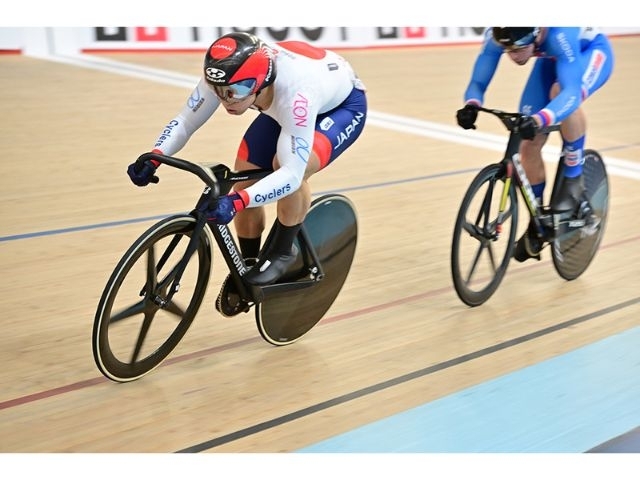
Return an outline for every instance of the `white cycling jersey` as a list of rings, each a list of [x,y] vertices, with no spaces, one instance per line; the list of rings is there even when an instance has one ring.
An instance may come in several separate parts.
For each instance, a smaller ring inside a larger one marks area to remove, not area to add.
[[[314,140],[317,115],[331,110],[338,106],[347,98],[354,88],[366,89],[346,60],[336,53],[301,42],[281,42],[267,45],[275,51],[276,78],[273,84],[273,100],[269,108],[261,112],[271,117],[282,127],[276,148],[280,168],[245,190],[249,199],[247,207],[271,203],[297,190],[301,184]],[[193,133],[205,123],[219,107],[221,102],[202,76],[182,109],[165,127],[154,144],[154,151],[171,156],[183,148]]]

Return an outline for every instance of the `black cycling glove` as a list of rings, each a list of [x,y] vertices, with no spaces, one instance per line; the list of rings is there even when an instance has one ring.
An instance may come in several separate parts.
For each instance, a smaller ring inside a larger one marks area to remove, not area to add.
[[[141,161],[139,159],[128,166],[127,172],[132,182],[138,186],[145,186],[151,183],[158,183],[159,179],[155,174],[157,167],[152,160]]]
[[[477,118],[478,113],[476,109],[471,105],[467,104],[463,108],[458,110],[456,114],[457,122],[459,126],[465,129],[476,129],[475,122]]]
[[[522,139],[531,140],[536,136],[538,128],[537,124],[533,117],[529,116],[524,116],[519,119],[518,125],[518,130],[519,134]]]

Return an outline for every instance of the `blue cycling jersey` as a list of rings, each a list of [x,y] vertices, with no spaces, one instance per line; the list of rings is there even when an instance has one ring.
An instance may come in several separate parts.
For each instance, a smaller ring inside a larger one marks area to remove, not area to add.
[[[521,97],[519,111],[527,115],[537,114],[543,125],[559,123],[576,110],[582,102],[603,85],[610,78],[615,58],[608,37],[595,27],[546,27],[535,46],[535,63]],[[482,105],[487,88],[493,77],[505,48],[493,40],[492,28],[488,27],[485,32],[482,47],[473,67],[471,79],[464,95],[464,102]],[[561,87],[560,93],[554,98],[550,99],[550,89],[556,81]]]

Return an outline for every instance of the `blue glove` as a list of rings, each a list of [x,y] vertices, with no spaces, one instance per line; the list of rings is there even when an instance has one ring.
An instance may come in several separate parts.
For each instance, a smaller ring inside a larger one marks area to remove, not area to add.
[[[208,221],[220,224],[228,224],[234,218],[237,213],[245,208],[246,204],[240,195],[236,192],[223,196],[218,199],[216,208],[207,211],[206,213]]]
[[[524,116],[519,119],[518,125],[518,130],[519,134],[522,139],[531,140],[535,137],[538,129],[537,124],[533,117],[529,116]]]
[[[132,182],[138,186],[145,186],[151,183],[158,183],[159,179],[155,174],[157,167],[150,159],[143,162],[136,161],[128,166],[127,172]]]

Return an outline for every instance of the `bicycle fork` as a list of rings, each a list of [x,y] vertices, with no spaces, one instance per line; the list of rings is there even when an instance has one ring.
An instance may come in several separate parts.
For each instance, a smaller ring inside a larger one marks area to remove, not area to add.
[[[143,296],[147,290],[151,288],[150,292],[152,301],[161,308],[165,308],[171,301],[174,295],[180,288],[180,283],[182,276],[191,257],[195,252],[197,248],[199,239],[199,233],[203,228],[206,220],[203,216],[197,218],[195,227],[185,251],[182,257],[178,262],[167,278],[170,284],[165,294],[161,293],[164,286],[146,282],[139,294]],[[156,273],[162,269],[180,241],[181,235],[175,235],[157,263],[153,266]]]

